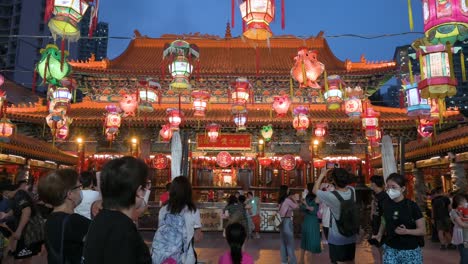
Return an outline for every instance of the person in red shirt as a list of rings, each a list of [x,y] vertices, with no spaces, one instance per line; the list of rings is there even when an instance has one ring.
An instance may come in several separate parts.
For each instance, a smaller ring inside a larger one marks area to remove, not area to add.
[[[169,191],[171,184],[170,182],[166,184],[166,192],[163,193],[160,197],[160,206],[162,206],[166,204],[168,202],[169,198]]]

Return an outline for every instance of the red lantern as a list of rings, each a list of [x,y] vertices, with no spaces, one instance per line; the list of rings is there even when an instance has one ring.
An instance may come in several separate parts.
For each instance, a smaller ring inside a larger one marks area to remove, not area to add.
[[[379,126],[379,119],[380,113],[377,112],[373,110],[373,109],[369,102],[366,110],[362,119],[362,125],[363,127],[366,131],[366,137],[375,137],[377,133],[377,130]]]
[[[153,159],[153,167],[157,169],[161,170],[166,168],[168,164],[168,157],[167,159],[166,155],[161,154],[157,154]]]
[[[288,171],[293,170],[296,166],[296,162],[295,157],[289,154],[287,155],[285,155],[281,158],[280,163],[281,168]]]
[[[233,115],[233,119],[238,131],[245,130],[246,130],[247,114],[248,113],[246,108],[245,105],[241,104],[233,104],[232,107],[231,111]]]
[[[277,114],[277,117],[285,117],[289,109],[291,102],[288,96],[289,95],[284,95],[280,96],[274,96],[273,108]]]
[[[304,135],[310,123],[308,116],[309,109],[307,107],[303,106],[299,106],[294,109],[293,113],[294,117],[293,122],[293,127],[297,130],[297,134],[300,135]]]
[[[206,127],[207,134],[210,142],[216,142],[218,138],[220,129],[222,127],[218,124],[212,123],[213,124],[208,124]]]
[[[323,138],[325,136],[326,132],[326,130],[327,124],[323,123],[319,123],[317,124],[316,124],[315,128],[314,133],[317,138]]]
[[[222,152],[219,152],[216,158],[216,163],[221,167],[227,167],[232,164],[232,157],[229,152],[224,151],[220,151]]]
[[[234,84],[234,90],[231,95],[232,101],[236,104],[244,104],[248,102],[250,95],[252,86],[251,85],[249,81],[245,78],[237,78]]]
[[[265,167],[271,165],[272,161],[272,159],[268,157],[261,157],[263,158],[258,158],[259,163],[260,165]]]
[[[321,159],[317,159],[315,160],[314,160],[313,164],[314,168],[320,168],[325,167],[326,163],[326,161]]]
[[[207,107],[207,104],[210,98],[210,93],[206,91],[200,90],[194,90],[191,95],[193,99],[193,109],[195,110],[194,115],[195,116],[205,117],[205,111]]]
[[[275,1],[267,0],[243,0],[239,7],[241,12],[241,15],[243,20],[247,26],[244,31],[243,35],[247,38],[255,40],[264,40],[268,39],[273,35],[269,26],[269,24],[273,21],[275,14]]]
[[[173,108],[168,108],[166,112],[167,114],[168,120],[172,130],[179,130],[179,125],[180,125],[182,121],[183,113],[181,110]]]
[[[170,124],[167,124],[163,125],[161,130],[160,130],[159,134],[163,140],[164,141],[170,141],[170,140],[172,137],[173,132],[172,131],[171,126]]]

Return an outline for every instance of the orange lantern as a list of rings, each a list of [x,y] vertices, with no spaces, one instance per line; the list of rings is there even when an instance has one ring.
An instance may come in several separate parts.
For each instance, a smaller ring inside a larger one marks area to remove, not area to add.
[[[325,136],[326,132],[326,130],[327,124],[323,123],[319,123],[317,124],[316,124],[315,128],[314,133],[317,138],[323,138]]]
[[[163,125],[161,130],[160,130],[159,134],[163,140],[164,141],[170,141],[170,140],[172,137],[173,132],[172,131],[171,126],[170,124],[167,124]]]
[[[243,104],[247,103],[250,97],[250,95],[252,87],[250,82],[245,78],[237,78],[235,82],[236,83],[233,83],[234,87],[233,91],[231,95],[231,98],[235,104]]]
[[[216,142],[218,138],[220,131],[221,126],[219,124],[211,123],[213,124],[208,124],[206,127],[207,135],[209,139],[210,142]]]
[[[210,93],[207,91],[200,90],[196,90],[191,93],[191,95],[193,99],[193,109],[195,110],[194,115],[195,116],[205,117],[205,111],[207,107],[207,104],[210,98]]]
[[[289,109],[291,102],[290,97],[289,99],[288,95],[284,95],[280,96],[274,96],[273,108],[275,111],[277,115],[277,117],[285,117]]]
[[[325,70],[325,65],[318,60],[318,52],[314,50],[309,50],[305,47],[300,47],[297,55],[298,56],[294,57],[295,62],[293,67],[291,70],[291,76],[301,85],[298,87],[303,88],[308,87],[313,89],[319,91],[321,90],[321,86],[317,83],[317,80],[322,74]]]
[[[183,116],[183,112],[181,110],[173,108],[168,108],[166,111],[169,123],[171,125],[171,129],[174,130],[179,130],[179,125],[181,124]]]
[[[275,15],[275,1],[269,0],[243,0],[239,6],[242,18],[246,25],[247,26],[243,34],[245,38],[256,40],[264,40],[269,39],[273,35],[269,26],[273,20]]]
[[[293,111],[294,118],[293,121],[293,126],[297,131],[297,135],[305,135],[310,123],[308,116],[309,109],[307,107],[303,106],[297,106]]]

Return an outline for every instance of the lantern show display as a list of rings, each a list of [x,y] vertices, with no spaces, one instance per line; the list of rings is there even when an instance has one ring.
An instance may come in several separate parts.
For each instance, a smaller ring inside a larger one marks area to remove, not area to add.
[[[271,140],[273,133],[273,128],[271,124],[270,125],[264,126],[263,126],[261,130],[261,134],[265,141],[268,142]]]
[[[370,146],[373,147],[377,147],[381,144],[380,143],[382,137],[381,130],[376,128],[375,133],[373,136],[366,136],[366,138],[368,141]]]
[[[258,160],[260,165],[266,167],[271,165],[272,163],[272,159],[269,157],[259,157]]]
[[[231,93],[231,98],[234,104],[244,104],[248,102],[250,97],[252,87],[250,82],[245,78],[237,78],[235,82],[233,84],[234,87],[232,92]]]
[[[349,117],[352,120],[359,119],[361,115],[362,111],[362,103],[363,91],[360,86],[357,86],[353,88],[349,87],[346,87],[345,92],[345,97],[347,98],[345,101],[345,112]]]
[[[135,113],[137,109],[138,105],[137,95],[135,94],[124,94],[121,99],[119,103],[120,108],[123,112],[122,118],[123,117],[135,116]]]
[[[319,123],[315,125],[314,135],[319,139],[323,138],[326,134],[326,130],[327,124],[325,123]]]
[[[291,70],[291,74],[294,79],[299,82],[300,88],[308,87],[313,89],[320,90],[321,86],[317,82],[318,78],[321,76],[325,69],[325,65],[318,60],[318,52],[314,50],[310,50],[305,47],[299,48],[297,56],[294,57],[295,62],[293,67]]]
[[[420,91],[417,86],[418,78],[416,78],[415,82],[411,83],[408,79],[403,79],[402,82],[403,83],[402,87],[404,88],[406,95],[407,111],[407,115],[412,118],[426,117],[430,115],[430,107],[427,99],[423,99],[420,95]]]
[[[139,89],[138,93],[139,95],[139,99],[138,110],[142,112],[153,112],[154,110],[152,104],[158,102],[160,98],[158,94],[161,88],[161,86],[159,83],[152,80],[146,80],[142,82],[140,82],[140,84],[144,84],[145,88]]]
[[[195,116],[204,117],[207,106],[208,103],[210,98],[210,94],[208,91],[200,90],[196,90],[191,93],[191,95],[193,99],[193,109],[195,110],[194,115]]]
[[[71,117],[65,116],[62,120],[58,121],[56,125],[55,136],[57,140],[62,141],[66,139],[69,135],[70,129],[69,127],[73,121]]]
[[[79,23],[89,7],[88,2],[93,2],[95,1],[75,0],[47,0],[46,3],[46,19],[51,16],[50,11],[52,10],[54,17],[51,18],[48,23],[48,26],[55,40],[59,36],[64,39],[68,39],[73,41],[77,41],[80,37],[80,30]],[[97,17],[97,13],[93,9],[92,14],[91,22],[93,22],[96,15]]]
[[[173,79],[169,87],[174,90],[186,89],[190,89],[191,85],[189,79],[192,73],[194,67],[193,64],[194,60],[198,60],[199,54],[198,47],[195,45],[182,40],[177,40],[169,44],[167,44],[163,54],[164,59],[169,60],[169,71]]]
[[[322,168],[326,166],[326,161],[322,159],[315,159],[313,162],[314,169],[315,168]]]
[[[179,130],[179,125],[181,124],[183,116],[183,112],[181,110],[174,108],[168,108],[166,111],[168,120],[172,130]]]
[[[54,116],[58,115],[62,116],[67,114],[70,107],[70,103],[72,96],[68,88],[63,87],[59,87],[55,88],[52,85],[49,89],[50,102],[49,103],[49,113],[54,113]],[[53,120],[58,120],[55,116]]]
[[[343,96],[342,87],[343,82],[340,77],[341,76],[335,75],[331,75],[327,77],[325,88],[324,98],[326,103],[329,110],[336,110],[340,109],[341,104],[343,100]]]
[[[424,24],[424,30],[426,38],[433,44],[445,44],[448,42],[453,44],[457,41],[462,41],[468,38],[468,2],[465,0],[422,0]]]
[[[60,81],[69,75],[71,71],[71,65],[67,62],[68,52],[61,53],[57,46],[52,44],[48,44],[45,49],[41,49],[41,58],[36,66],[36,70],[43,79],[43,83],[48,83],[57,86],[62,86]]]
[[[233,104],[231,110],[231,112],[233,116],[233,120],[236,126],[238,131],[246,130],[247,115],[248,113],[247,108],[242,104]]]
[[[273,108],[277,115],[277,117],[282,117],[286,116],[286,115],[289,110],[289,109],[291,102],[290,97],[289,99],[288,95],[283,95],[281,96],[274,96],[273,107]]]
[[[162,141],[166,141],[166,142],[171,140],[173,133],[172,129],[170,124],[167,124],[163,125],[159,133],[160,137],[164,140]]]
[[[362,125],[365,130],[365,134],[367,138],[374,137],[376,137],[378,132],[377,132],[379,128],[379,119],[380,113],[374,111],[370,103],[366,103],[367,105],[364,113],[362,117]]]
[[[249,39],[256,40],[265,40],[269,39],[273,35],[269,25],[273,20],[275,16],[275,1],[267,0],[242,0],[239,6],[242,18],[246,25],[246,27],[243,33],[243,36]]]
[[[0,118],[0,142],[10,142],[10,138],[14,133],[15,126],[10,120],[5,117],[4,116],[1,120]]]
[[[293,126],[295,130],[296,128],[297,134],[298,136],[302,136],[306,134],[306,131],[309,126],[310,122],[308,116],[309,109],[307,107],[303,106],[299,106],[295,108],[294,107],[293,114],[294,118],[293,119]]]
[[[219,138],[220,130],[221,126],[219,124],[211,123],[206,126],[206,132],[209,139],[209,142],[217,142],[218,136]]]
[[[105,107],[108,112],[106,116],[105,123],[105,132],[107,140],[112,141],[113,141],[118,134],[120,126],[121,126],[121,116],[119,112],[119,109],[114,105],[109,105]]]
[[[419,124],[417,128],[418,134],[423,138],[428,138],[432,136],[434,131],[434,121],[427,119],[420,119],[419,122]]]

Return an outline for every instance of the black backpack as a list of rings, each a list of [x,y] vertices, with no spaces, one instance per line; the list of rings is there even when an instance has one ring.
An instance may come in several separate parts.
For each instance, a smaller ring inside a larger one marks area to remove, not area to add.
[[[338,230],[340,234],[346,237],[350,237],[351,236],[359,233],[359,210],[355,201],[355,191],[351,189],[351,199],[345,201],[340,194],[336,191],[331,191],[337,198],[340,202],[340,219],[338,220],[333,216],[337,225]]]

